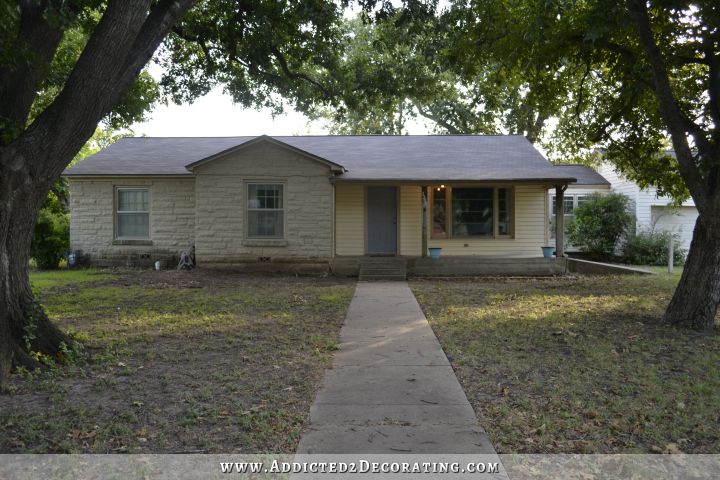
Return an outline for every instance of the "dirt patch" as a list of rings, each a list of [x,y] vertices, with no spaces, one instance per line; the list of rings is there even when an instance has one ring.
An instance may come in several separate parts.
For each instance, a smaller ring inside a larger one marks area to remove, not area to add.
[[[116,278],[83,285],[70,284],[43,291],[43,302],[50,316],[64,328],[70,328],[84,344],[90,360],[42,373],[16,375],[12,383],[13,394],[0,396],[0,448],[1,452],[148,453],[205,452],[293,452],[307,422],[309,409],[337,343],[337,336],[353,291],[353,281],[334,278],[271,276],[197,270],[192,272],[115,271]]]

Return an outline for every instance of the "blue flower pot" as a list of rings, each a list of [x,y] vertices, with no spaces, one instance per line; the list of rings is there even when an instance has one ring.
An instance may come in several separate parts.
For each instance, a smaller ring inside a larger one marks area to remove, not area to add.
[[[540,248],[542,248],[542,250],[544,259],[545,258],[553,258],[554,250],[555,252],[555,247],[549,246],[545,246]]]
[[[430,253],[431,259],[436,260],[440,259],[441,252],[442,248],[440,247],[432,247],[428,249]]]

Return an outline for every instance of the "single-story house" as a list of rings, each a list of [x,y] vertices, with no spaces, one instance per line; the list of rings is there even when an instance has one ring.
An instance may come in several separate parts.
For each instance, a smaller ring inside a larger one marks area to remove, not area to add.
[[[148,263],[175,255],[193,245],[197,265],[274,269],[331,269],[354,275],[365,265],[397,265],[397,259],[416,273],[556,273],[564,268],[563,260],[542,258],[541,247],[547,245],[548,189],[562,196],[567,185],[576,181],[576,174],[550,164],[523,136],[459,135],[371,136],[278,136],[203,138],[124,138],[64,172],[70,184],[71,246],[96,264]],[[441,247],[441,260],[433,263],[427,256],[428,247]]]

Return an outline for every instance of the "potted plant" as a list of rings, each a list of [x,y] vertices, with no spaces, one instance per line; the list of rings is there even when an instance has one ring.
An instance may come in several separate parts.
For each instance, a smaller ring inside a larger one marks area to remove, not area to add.
[[[431,259],[436,260],[440,258],[442,248],[440,247],[431,247],[428,249],[430,253]]]

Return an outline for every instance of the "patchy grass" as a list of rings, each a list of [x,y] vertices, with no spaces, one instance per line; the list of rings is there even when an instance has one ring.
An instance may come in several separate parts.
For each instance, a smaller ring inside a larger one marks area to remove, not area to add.
[[[658,323],[679,278],[678,270],[673,275],[506,280],[501,279],[444,281],[418,280],[412,286],[432,326],[447,353],[473,407],[496,449],[502,453],[631,453],[660,452],[720,453],[720,331],[701,333],[676,329]]]
[[[353,288],[352,282],[335,279],[246,275],[215,272],[121,272],[117,275],[83,271],[33,274],[33,283],[42,285],[43,303],[50,317],[84,343],[88,356],[87,361],[53,370],[16,375],[11,386],[13,394],[0,396],[0,452],[132,453],[209,452],[278,453],[293,452],[308,420],[309,408],[329,363]]]
[[[33,270],[30,274],[31,283],[34,289],[42,291],[51,288],[55,288],[65,286],[99,282],[116,279],[117,275],[108,271],[93,269],[85,269],[81,270],[63,270],[45,271]]]

